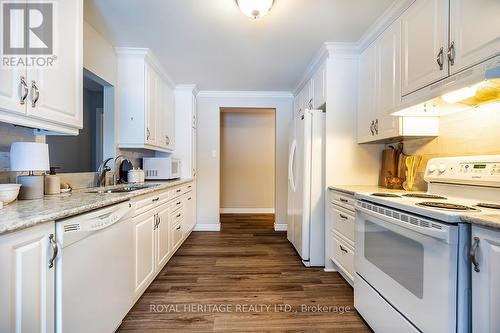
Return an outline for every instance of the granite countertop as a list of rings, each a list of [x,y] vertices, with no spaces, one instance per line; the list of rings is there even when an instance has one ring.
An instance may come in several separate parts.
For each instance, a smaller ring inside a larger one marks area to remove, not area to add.
[[[496,213],[493,211],[484,209],[480,212],[474,213],[464,213],[460,217],[462,221],[467,223],[494,228],[500,230],[500,212]],[[382,187],[375,185],[336,185],[334,186],[329,186],[329,189],[342,192],[347,194],[354,195],[358,193],[374,193],[379,192],[398,193],[407,192],[404,190],[393,190]],[[420,193],[418,192],[411,192],[414,193]]]
[[[368,192],[377,193],[382,193],[380,192],[387,193],[399,193],[406,192],[405,190],[401,189],[396,190],[392,189],[388,189],[377,185],[335,185],[333,186],[329,186],[329,189],[341,192],[352,195],[354,195],[357,193],[370,193]]]
[[[87,193],[94,189],[76,190],[69,194],[64,194],[52,196],[47,196],[43,199],[37,200],[27,200],[23,201],[19,200],[3,207],[0,211],[0,235],[12,232],[33,226],[41,223],[58,220],[122,202],[127,201],[132,198],[183,184],[192,181],[192,179],[180,179],[182,180],[151,182],[147,182],[151,187],[135,191],[123,193]]]

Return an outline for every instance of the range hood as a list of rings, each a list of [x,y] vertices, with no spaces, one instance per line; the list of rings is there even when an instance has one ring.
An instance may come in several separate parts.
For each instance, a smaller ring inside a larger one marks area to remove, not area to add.
[[[394,112],[393,115],[402,116],[440,116],[476,107],[483,104],[495,102],[500,102],[500,55],[494,58],[450,76],[429,86],[402,97],[403,104],[399,111]]]

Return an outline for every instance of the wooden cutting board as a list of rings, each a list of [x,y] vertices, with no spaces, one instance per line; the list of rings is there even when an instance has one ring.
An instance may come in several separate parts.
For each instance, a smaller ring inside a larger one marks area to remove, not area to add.
[[[391,147],[383,150],[382,155],[382,164],[379,179],[379,185],[385,187],[386,183],[385,179],[389,176],[397,176],[398,164],[398,151]]]

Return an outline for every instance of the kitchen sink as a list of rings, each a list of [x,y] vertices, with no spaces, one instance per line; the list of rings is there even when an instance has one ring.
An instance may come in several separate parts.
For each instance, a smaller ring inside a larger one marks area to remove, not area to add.
[[[136,191],[153,187],[158,185],[135,185],[131,186],[125,186],[109,188],[99,188],[86,192],[89,193],[105,194],[118,193],[127,193]]]

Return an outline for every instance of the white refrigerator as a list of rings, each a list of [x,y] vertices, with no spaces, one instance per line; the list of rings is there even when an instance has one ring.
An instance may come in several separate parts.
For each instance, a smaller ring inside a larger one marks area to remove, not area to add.
[[[326,113],[322,110],[306,110],[295,116],[290,133],[289,167],[288,172],[288,215],[287,222],[288,226],[287,233],[288,240],[292,243],[305,266],[324,266],[325,248],[325,233],[324,229],[325,223],[325,121]]]

